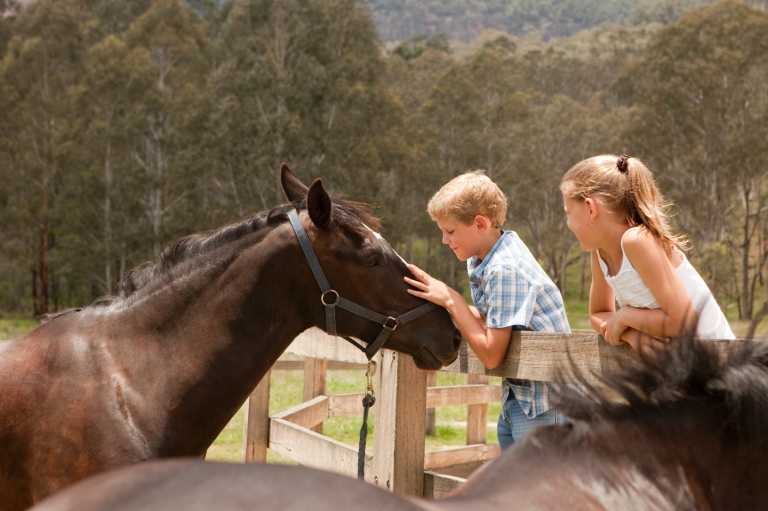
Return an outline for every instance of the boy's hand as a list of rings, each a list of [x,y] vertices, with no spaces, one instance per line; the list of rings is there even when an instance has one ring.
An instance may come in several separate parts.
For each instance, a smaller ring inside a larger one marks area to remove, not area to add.
[[[418,297],[423,298],[440,306],[447,308],[451,301],[450,288],[442,282],[432,277],[424,271],[411,263],[406,266],[417,279],[412,279],[406,276],[404,278],[405,282],[417,289],[408,289],[409,293]]]

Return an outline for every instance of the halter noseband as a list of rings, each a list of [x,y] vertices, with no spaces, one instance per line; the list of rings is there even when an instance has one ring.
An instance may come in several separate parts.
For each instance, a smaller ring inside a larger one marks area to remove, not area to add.
[[[412,310],[396,317],[387,316],[380,314],[348,300],[340,296],[338,292],[332,289],[326,278],[306,232],[301,223],[295,209],[291,209],[288,213],[289,219],[312,271],[321,290],[321,300],[326,310],[326,332],[330,335],[337,335],[336,331],[335,310],[336,306],[382,325],[383,329],[375,340],[364,347],[350,337],[342,336],[345,340],[351,343],[363,352],[369,360],[379,351],[395,328],[416,319],[438,307],[433,303],[427,303]]]

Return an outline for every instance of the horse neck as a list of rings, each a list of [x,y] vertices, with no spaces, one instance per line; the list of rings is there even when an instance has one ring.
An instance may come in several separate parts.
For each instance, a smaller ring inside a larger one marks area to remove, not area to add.
[[[277,228],[267,233],[253,233],[256,239],[244,240],[232,247],[228,257],[214,256],[194,270],[143,298],[121,314],[120,321],[134,325],[132,338],[148,341],[142,343],[143,356],[139,359],[133,353],[123,352],[123,360],[134,360],[136,372],[152,384],[138,394],[152,396],[160,407],[173,403],[166,417],[156,417],[164,429],[161,449],[168,455],[200,455],[204,452],[280,355],[298,334],[310,326],[303,318],[301,296],[305,295],[306,282],[296,279],[297,270],[281,272],[275,268],[290,268],[301,263],[299,249]],[[134,344],[126,350],[135,351]]]

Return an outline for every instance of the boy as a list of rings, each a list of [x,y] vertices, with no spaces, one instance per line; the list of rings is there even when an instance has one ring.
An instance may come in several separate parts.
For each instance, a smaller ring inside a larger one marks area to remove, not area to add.
[[[433,302],[447,309],[466,340],[482,363],[489,368],[496,368],[505,358],[513,329],[558,332],[570,332],[560,292],[514,231],[504,231],[500,228],[506,218],[507,198],[483,171],[472,171],[456,177],[440,189],[429,202],[427,211],[443,232],[442,242],[450,246],[459,260],[467,260],[471,293],[475,307],[470,307],[459,293],[414,265],[408,265],[416,279],[404,278],[414,289],[409,289],[410,293]],[[502,408],[497,430],[500,447],[505,449],[536,425],[564,422],[566,418],[550,408],[548,384],[538,381],[504,379],[503,383]]]

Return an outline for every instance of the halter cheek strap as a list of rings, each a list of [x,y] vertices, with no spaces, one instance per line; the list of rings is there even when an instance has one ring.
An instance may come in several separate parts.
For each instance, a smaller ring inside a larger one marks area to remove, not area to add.
[[[410,311],[395,317],[380,314],[348,300],[340,296],[338,292],[332,289],[324,273],[305,230],[302,225],[295,209],[291,209],[288,213],[289,219],[304,253],[321,291],[320,299],[326,309],[326,332],[331,335],[337,335],[335,314],[336,306],[382,325],[382,330],[375,340],[364,347],[349,337],[341,336],[365,353],[366,357],[370,360],[384,344],[392,332],[399,326],[414,320],[438,307],[432,303],[427,303]]]

